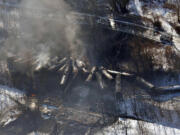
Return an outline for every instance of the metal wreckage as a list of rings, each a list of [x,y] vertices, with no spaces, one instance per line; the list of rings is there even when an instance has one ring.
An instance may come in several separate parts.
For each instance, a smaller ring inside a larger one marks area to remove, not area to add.
[[[91,6],[84,9],[80,9],[72,4],[75,12],[71,12],[62,19],[68,21],[68,28],[63,23],[59,33],[57,26],[59,14],[51,14],[48,19],[49,11],[24,7],[17,4],[1,3],[1,15],[4,25],[1,34],[1,50],[2,56],[0,70],[0,99],[1,103],[0,108],[0,134],[5,135],[32,135],[36,134],[40,135],[81,134],[138,134],[179,134],[180,122],[179,98],[180,92],[179,78],[180,66],[179,61],[180,57],[180,53],[172,41],[164,44],[160,40],[162,35],[169,36],[169,34],[142,25],[142,20],[137,20],[137,16],[119,16],[114,14],[112,19],[112,13],[119,9],[106,11],[101,8]],[[19,23],[21,16],[23,19],[23,24],[33,18],[37,27],[33,28],[34,35],[28,35],[28,32],[21,33],[20,28],[16,27],[11,27],[12,23]],[[20,51],[16,53],[12,53],[12,44],[17,47],[20,44],[31,46],[24,50],[24,48]],[[39,26],[39,20],[41,21],[40,25],[44,25],[51,28],[47,31],[42,30],[39,34],[36,30]],[[45,49],[39,51],[38,48],[43,48],[45,43],[52,44],[52,48]],[[64,45],[58,46],[49,41],[55,41],[56,44],[62,41]],[[35,47],[35,53],[30,44],[41,44]],[[111,16],[104,17],[107,11]],[[69,41],[69,37],[73,39],[73,43]],[[48,52],[54,52],[47,56]],[[63,31],[66,31],[66,38]],[[122,12],[125,12],[125,6]],[[51,21],[55,22],[49,25]],[[55,33],[51,32],[55,29]],[[149,31],[147,35],[146,31]]]

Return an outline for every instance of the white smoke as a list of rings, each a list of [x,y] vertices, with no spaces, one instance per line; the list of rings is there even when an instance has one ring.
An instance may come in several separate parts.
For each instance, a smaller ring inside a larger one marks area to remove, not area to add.
[[[79,50],[79,45],[82,48],[83,43],[77,35],[80,31],[80,27],[76,24],[69,21],[76,19],[75,18],[71,19],[67,19],[68,14],[70,14],[71,10],[70,6],[63,0],[52,0],[54,1],[46,0],[22,0],[19,4],[14,6],[18,6],[21,10],[17,10],[12,8],[11,11],[6,11],[9,13],[16,12],[17,16],[16,21],[18,27],[16,27],[16,34],[9,34],[7,39],[4,45],[0,50],[5,58],[10,56],[14,56],[21,61],[26,61],[30,58],[33,62],[32,63],[36,64],[35,68],[38,69],[48,64],[52,57],[57,55],[60,56],[69,55],[68,53],[74,57],[82,56],[76,53],[77,50]],[[14,21],[12,17],[8,18],[8,16],[4,16],[4,19],[11,21]],[[84,51],[79,52],[82,53]]]

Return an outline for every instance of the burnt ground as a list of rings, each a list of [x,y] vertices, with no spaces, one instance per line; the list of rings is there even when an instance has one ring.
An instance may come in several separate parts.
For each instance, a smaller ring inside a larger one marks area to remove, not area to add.
[[[44,69],[39,72],[35,72],[32,78],[20,73],[12,73],[11,77],[14,87],[21,89],[26,89],[30,100],[34,98],[38,100],[39,107],[45,104],[57,107],[58,109],[47,118],[42,115],[40,108],[34,111],[25,108],[23,113],[18,119],[6,126],[0,128],[0,135],[22,135],[40,133],[55,135],[63,134],[66,135],[75,134],[79,135],[89,134],[93,134],[105,127],[114,123],[119,117],[145,121],[165,126],[179,129],[179,114],[180,112],[178,102],[179,104],[179,93],[162,94],[158,95],[151,91],[150,92],[138,86],[132,79],[122,78],[122,90],[118,96],[115,93],[114,81],[107,81],[107,86],[105,89],[101,89],[95,79],[89,83],[84,82],[84,74],[80,75],[75,79],[70,80],[64,87],[59,86],[60,74],[50,71]],[[147,78],[149,81],[156,82],[163,78],[170,78],[178,83],[179,79],[170,75],[160,74]],[[157,85],[160,85],[160,81]]]
[[[168,134],[168,128],[180,129],[180,121],[179,92],[173,93],[162,92],[158,93],[154,90],[148,90],[142,87],[133,80],[125,77],[122,77],[121,91],[117,94],[115,91],[115,79],[111,81],[103,77],[106,85],[105,89],[101,89],[95,77],[90,83],[84,82],[87,76],[87,74],[80,73],[75,79],[71,74],[69,79],[63,87],[59,85],[62,73],[42,69],[37,72],[32,72],[28,70],[31,68],[26,62],[23,67],[18,69],[18,64],[14,64],[11,60],[8,60],[8,64],[9,71],[5,71],[5,75],[0,76],[0,80],[1,84],[11,86],[26,91],[28,98],[27,104],[32,102],[33,100],[37,101],[38,106],[35,111],[25,107],[21,108],[24,112],[14,121],[4,127],[0,127],[0,135],[10,135],[43,134],[58,135],[63,134],[67,135],[76,134],[74,135],[94,134],[98,131],[116,122],[118,118],[125,118],[137,120],[140,128],[136,128],[139,134],[153,134],[154,131],[148,127],[144,128],[144,122],[152,123],[154,126],[161,125],[166,134]],[[113,32],[109,30],[97,27],[80,26],[83,32],[78,33],[80,38],[86,41],[81,51],[85,48],[86,52],[84,57],[87,57],[90,64],[90,66],[103,66],[106,68],[120,71],[124,71],[142,76],[147,80],[158,86],[175,85],[179,84],[179,71],[180,67],[179,60],[179,56],[172,46],[165,46],[161,44],[153,42],[149,40],[126,34],[117,32]],[[38,35],[36,41],[32,41],[32,39],[28,39],[28,42],[35,44],[41,42],[45,43],[51,40],[56,40],[56,38],[62,38],[61,42],[67,39],[56,28],[58,27],[53,27],[55,31],[51,32],[47,31],[39,33],[34,32],[35,34],[34,38]],[[78,6],[74,8],[79,10],[79,3],[81,3],[80,7],[84,7],[83,12],[93,13],[97,12],[92,5],[85,3],[85,5],[89,5],[89,7],[83,6],[83,2],[80,1],[74,4]],[[63,47],[57,49],[56,54],[60,51],[61,55],[71,55],[66,41],[65,41]],[[125,134],[132,129],[123,123],[119,123],[119,126],[123,125],[123,134]],[[42,106],[49,106],[50,112],[48,113],[42,114]],[[99,14],[104,14],[104,9],[100,9]],[[13,39],[9,44],[16,44]],[[136,17],[132,22],[137,22]],[[137,19],[141,23],[141,18]],[[4,39],[8,37],[6,33]],[[39,34],[42,39],[38,39]],[[161,130],[159,126],[157,130]],[[60,44],[58,39],[57,44]],[[14,67],[19,70],[14,70]],[[171,131],[172,134],[176,132]],[[57,33],[60,33],[60,37]],[[99,8],[94,7],[98,10]]]
[[[62,134],[66,135],[75,134],[79,135],[90,134],[94,134],[98,131],[106,127],[115,123],[119,117],[131,119],[139,121],[144,121],[164,126],[165,132],[167,127],[178,129],[180,128],[179,122],[180,120],[179,100],[180,92],[170,93],[165,92],[159,93],[153,90],[149,90],[140,86],[137,82],[132,79],[126,77],[122,77],[121,90],[118,94],[115,91],[115,80],[108,80],[107,78],[103,77],[106,87],[101,89],[98,82],[95,77],[88,83],[84,81],[88,76],[81,71],[75,79],[71,73],[68,80],[64,86],[59,85],[62,73],[48,70],[45,68],[35,72],[23,72],[28,69],[28,65],[22,70],[10,70],[18,68],[18,64],[10,60],[8,64],[10,71],[6,77],[10,84],[8,84],[1,80],[1,84],[10,85],[16,88],[26,91],[28,98],[28,103],[35,98],[39,107],[34,111],[27,108],[23,108],[23,113],[17,119],[6,126],[0,128],[0,135],[17,135],[36,134],[44,133],[52,135],[57,135]],[[91,64],[99,66],[103,65],[105,67],[120,71],[125,71],[139,75],[157,86],[175,85],[179,85],[179,72],[173,69],[178,69],[179,64],[175,64],[168,72],[163,69],[163,61],[153,61],[154,56],[159,52],[151,53],[150,49],[159,50],[157,49],[168,51],[167,55],[158,55],[159,58],[167,57],[169,59],[168,64],[173,64],[170,58],[173,49],[169,47],[160,45],[147,40],[138,38],[120,33],[121,34],[116,33],[105,40],[104,39],[103,35],[105,31],[101,31],[98,37],[90,38],[88,42],[93,43],[98,40],[94,46],[90,46],[89,50],[94,51],[93,57],[89,51],[87,55]],[[53,111],[49,113],[42,114],[41,106],[54,106],[50,107]],[[103,44],[105,48],[98,48],[98,44]],[[144,134],[144,130],[142,129],[137,129],[140,133]],[[149,134],[154,131],[149,131],[147,127],[146,133]],[[178,58],[176,54],[172,56],[178,59]],[[139,126],[143,126],[142,122]]]
[[[10,58],[7,63],[9,70],[6,77],[7,81],[1,80],[1,84],[12,86],[21,90],[25,90],[28,97],[28,103],[35,99],[37,102],[38,106],[35,111],[31,110],[28,108],[22,108],[23,112],[17,119],[6,126],[0,128],[0,135],[17,135],[36,134],[44,133],[52,135],[57,135],[61,134],[66,135],[76,134],[74,135],[94,134],[105,127],[113,125],[119,118],[124,118],[148,122],[160,125],[165,126],[164,130],[166,131],[168,127],[178,129],[180,128],[179,122],[180,108],[178,104],[180,93],[169,93],[165,92],[159,93],[153,90],[148,90],[142,87],[132,79],[126,77],[122,77],[121,91],[117,94],[115,91],[115,75],[113,75],[114,80],[109,80],[103,76],[103,80],[106,86],[104,89],[101,89],[97,80],[95,77],[88,83],[84,81],[87,77],[87,74],[80,72],[76,78],[71,74],[70,74],[69,78],[64,86],[60,86],[60,82],[62,74],[56,71],[51,71],[45,68],[34,72],[29,71],[30,67],[28,64],[24,64],[22,70],[20,63],[14,63]],[[161,44],[150,41],[146,39],[138,38],[134,36],[98,28],[92,29],[90,27],[82,37],[90,44],[85,45],[86,55],[91,66],[104,66],[105,68],[120,71],[124,71],[142,76],[147,80],[158,86],[175,85],[179,85],[179,63],[175,61],[179,60],[179,55],[176,54],[172,46],[164,46]],[[41,106],[51,106],[53,112],[42,114]],[[144,134],[144,130],[141,128],[137,129],[142,135]],[[147,129],[146,134],[150,134],[151,131]],[[129,130],[131,129],[125,128],[123,130]],[[144,123],[140,123],[142,127]],[[163,61],[165,57],[167,60]]]
[[[103,108],[102,107],[106,98],[107,106],[110,110],[114,109],[113,100],[111,96],[108,102],[108,96],[114,94],[110,91],[104,91],[98,90],[99,85],[95,82],[90,83],[92,84],[87,84],[82,81],[82,78],[74,79],[70,87],[65,87],[66,91],[59,85],[60,76],[56,73],[46,71],[42,71],[34,74],[33,80],[24,75],[21,75],[16,73],[12,75],[12,80],[14,85],[19,89],[26,88],[30,99],[32,94],[36,94],[35,98],[39,100],[38,101],[39,106],[46,104],[58,107],[66,108],[64,111],[61,110],[56,114],[47,120],[43,119],[41,115],[40,111],[32,111],[28,109],[25,109],[23,114],[15,121],[5,127],[0,129],[0,134],[5,135],[24,135],[30,133],[34,131],[46,133],[57,134],[64,132],[64,134],[84,134],[90,126],[95,128],[98,127],[99,119],[103,117],[101,116],[106,114],[102,112]],[[100,115],[97,118],[93,116],[88,115],[88,113],[96,114]],[[78,113],[73,116],[73,114],[68,114],[70,113]],[[101,121],[101,126],[105,125]],[[78,111],[81,111],[85,113],[79,113]],[[27,90],[28,86],[30,91]],[[58,118],[53,118],[56,116]],[[91,120],[91,116],[93,120]],[[35,84],[31,83],[34,82]],[[66,114],[68,117],[67,119]]]

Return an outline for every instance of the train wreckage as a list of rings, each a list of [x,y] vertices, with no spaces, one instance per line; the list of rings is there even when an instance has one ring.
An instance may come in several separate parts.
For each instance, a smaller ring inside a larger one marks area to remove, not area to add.
[[[122,15],[101,13],[97,14],[84,12],[73,12],[66,9],[57,10],[50,3],[48,11],[41,7],[37,9],[23,6],[33,3],[13,4],[8,3],[0,3],[1,11],[2,25],[0,24],[2,30],[1,45],[0,52],[2,56],[0,63],[0,134],[5,135],[34,135],[83,134],[87,135],[94,134],[131,134],[136,135],[143,134],[180,134],[180,113],[179,106],[180,86],[179,82],[180,62],[180,54],[178,46],[179,36],[144,25],[143,18],[137,20],[138,16],[134,15]],[[126,7],[123,7],[123,12],[126,12]],[[61,4],[66,7],[63,1]]]

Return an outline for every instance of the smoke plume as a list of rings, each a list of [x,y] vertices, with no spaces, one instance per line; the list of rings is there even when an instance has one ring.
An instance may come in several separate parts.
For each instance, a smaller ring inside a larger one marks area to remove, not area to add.
[[[83,53],[83,42],[80,37],[77,36],[80,31],[79,25],[72,22],[77,19],[69,15],[72,11],[71,7],[63,0],[52,0],[54,1],[46,0],[22,0],[19,4],[4,3],[9,6],[5,11],[6,12],[3,16],[3,20],[4,26],[3,24],[3,29],[7,30],[8,36],[0,50],[3,57],[0,58],[6,59],[13,56],[19,61],[30,61],[34,64],[36,69],[40,69],[42,67],[47,65],[51,59],[55,56],[61,56],[59,57],[70,56],[74,58],[82,57],[79,53]],[[11,26],[12,22],[17,27],[11,27],[4,24],[8,22]]]

